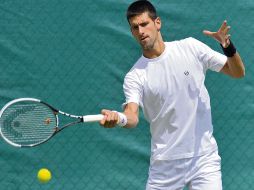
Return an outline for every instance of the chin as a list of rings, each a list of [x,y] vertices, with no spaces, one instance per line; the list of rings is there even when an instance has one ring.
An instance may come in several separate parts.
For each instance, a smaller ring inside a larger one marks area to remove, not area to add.
[[[145,50],[152,50],[153,48],[153,46],[151,45],[142,45],[142,48]]]

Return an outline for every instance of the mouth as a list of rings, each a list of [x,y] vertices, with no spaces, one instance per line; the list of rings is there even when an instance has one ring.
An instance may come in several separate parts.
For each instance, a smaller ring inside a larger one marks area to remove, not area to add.
[[[149,37],[147,36],[143,37],[142,38],[141,36],[140,41],[143,42]]]

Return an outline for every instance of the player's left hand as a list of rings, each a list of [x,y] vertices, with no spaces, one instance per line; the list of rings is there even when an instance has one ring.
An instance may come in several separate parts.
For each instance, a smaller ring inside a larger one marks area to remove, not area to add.
[[[227,25],[227,21],[225,20],[222,24],[218,31],[217,32],[213,32],[206,30],[203,31],[204,34],[213,38],[219,42],[224,48],[228,47],[230,43],[230,34],[228,34],[229,30],[230,30],[230,26]]]

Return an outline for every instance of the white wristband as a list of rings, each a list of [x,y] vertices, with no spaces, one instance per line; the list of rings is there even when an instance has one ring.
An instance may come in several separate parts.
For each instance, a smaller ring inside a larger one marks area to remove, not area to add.
[[[113,111],[117,113],[119,117],[119,122],[118,124],[120,127],[124,127],[127,123],[127,118],[125,114],[115,111]]]

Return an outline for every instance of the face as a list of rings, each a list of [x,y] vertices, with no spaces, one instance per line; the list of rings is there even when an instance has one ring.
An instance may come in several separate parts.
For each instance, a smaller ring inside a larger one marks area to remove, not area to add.
[[[159,17],[154,20],[152,20],[149,16],[147,12],[146,12],[142,14],[131,18],[130,19],[129,21],[132,34],[139,43],[143,49],[144,50],[149,50],[153,49],[155,44],[158,39],[159,33],[161,26],[161,22]]]

